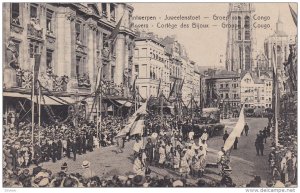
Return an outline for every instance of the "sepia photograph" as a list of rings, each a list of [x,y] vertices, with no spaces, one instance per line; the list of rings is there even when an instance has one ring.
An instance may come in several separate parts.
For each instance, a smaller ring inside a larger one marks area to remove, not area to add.
[[[242,189],[246,192],[269,192],[275,189],[284,192],[295,192],[298,187],[298,144],[297,115],[298,2],[167,2],[54,2],[2,2],[2,110],[2,189],[6,192],[15,192],[43,188],[56,190],[60,188],[83,188],[89,191],[93,188],[143,188],[205,188],[221,190],[228,188]]]

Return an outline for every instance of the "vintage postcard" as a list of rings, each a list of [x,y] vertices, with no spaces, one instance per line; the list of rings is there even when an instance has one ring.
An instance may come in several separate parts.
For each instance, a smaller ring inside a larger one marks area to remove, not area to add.
[[[173,3],[61,2],[8,2],[2,4],[2,72],[3,78],[2,109],[2,186],[7,192],[29,188],[65,188],[157,187],[256,188],[284,188],[291,191],[298,187],[297,104],[298,16],[298,3],[293,2],[275,3],[224,2],[216,3]]]

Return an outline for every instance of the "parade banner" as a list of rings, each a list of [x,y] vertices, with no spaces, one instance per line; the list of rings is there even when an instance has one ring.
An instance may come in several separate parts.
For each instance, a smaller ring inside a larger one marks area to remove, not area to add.
[[[138,127],[142,127],[143,124],[140,122],[141,123],[137,123],[139,120],[139,115],[143,114],[147,114],[146,108],[147,110],[147,104],[148,100],[144,103],[143,103],[141,107],[129,118],[128,123],[117,135],[116,137],[120,137],[124,136],[128,133],[130,132],[130,135],[133,135],[141,132],[139,128],[138,130]]]
[[[137,122],[136,120],[132,126],[132,130],[131,128],[130,135],[133,136],[131,135],[141,134],[141,135],[143,134],[143,130],[145,125],[144,124],[144,120],[138,120]]]
[[[243,108],[241,110],[239,118],[235,126],[229,136],[225,142],[224,146],[224,150],[227,151],[232,147],[236,138],[236,137],[240,137],[244,127],[245,123],[244,110],[244,105]]]

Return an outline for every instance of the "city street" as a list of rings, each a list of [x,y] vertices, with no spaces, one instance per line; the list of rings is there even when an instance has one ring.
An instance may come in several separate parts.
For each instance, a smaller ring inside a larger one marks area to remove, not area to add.
[[[265,156],[256,156],[254,144],[256,135],[258,131],[267,125],[267,119],[257,118],[253,118],[251,119],[246,119],[246,121],[250,127],[249,136],[241,136],[238,145],[238,150],[232,150],[231,157],[231,166],[233,170],[232,175],[233,181],[239,186],[250,182],[251,178],[252,180],[255,174],[261,176],[263,185],[267,178],[268,170],[267,157],[269,150],[270,143],[268,140],[265,146]],[[133,140],[125,144],[125,148],[123,153],[117,154],[115,153],[116,147],[114,146],[97,149],[93,152],[82,155],[78,155],[76,162],[66,159],[61,160],[55,163],[50,162],[44,163],[44,167],[53,171],[54,173],[59,171],[63,162],[67,162],[69,168],[69,172],[79,173],[83,171],[81,167],[82,161],[87,160],[91,161],[91,166],[95,173],[101,176],[123,175],[128,174],[132,171],[132,152]],[[211,138],[208,141],[209,152],[208,155],[207,162],[216,162],[217,157],[217,153],[223,144],[222,136]],[[179,177],[179,175],[170,170],[151,167],[153,175],[163,176],[169,174],[170,176]],[[221,176],[217,175],[218,170],[209,168],[206,173],[204,179],[213,180],[220,180]],[[230,127],[234,126],[235,120],[226,120],[226,125]],[[192,182],[197,179],[191,179]]]

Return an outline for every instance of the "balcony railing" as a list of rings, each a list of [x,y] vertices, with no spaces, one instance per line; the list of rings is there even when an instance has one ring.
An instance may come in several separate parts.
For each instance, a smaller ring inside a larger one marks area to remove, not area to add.
[[[27,25],[28,33],[28,35],[36,38],[42,39],[43,35],[43,29],[37,24],[31,23]]]
[[[63,91],[67,91],[67,85],[69,81],[69,80],[68,76],[58,76],[51,73],[49,74],[50,71],[46,71],[48,72],[47,74],[41,73],[41,74],[38,79],[43,87],[48,89],[50,91],[59,92]],[[17,76],[17,87],[25,89],[30,89],[32,88],[32,84],[33,74],[32,72],[28,70],[23,70],[19,69],[18,68],[16,78]]]
[[[102,84],[102,88],[104,96],[109,97],[130,97],[130,89],[126,86],[123,84],[116,85],[113,81],[103,81]]]

